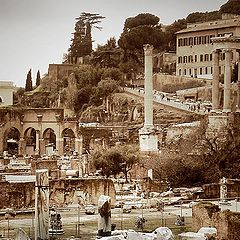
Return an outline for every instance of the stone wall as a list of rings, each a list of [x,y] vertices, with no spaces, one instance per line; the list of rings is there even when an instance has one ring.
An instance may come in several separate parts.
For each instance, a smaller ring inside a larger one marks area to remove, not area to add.
[[[203,185],[203,187],[205,198],[211,199],[215,198],[219,198],[220,196],[220,184],[216,183],[211,183],[213,184],[207,184]],[[235,198],[240,197],[240,181],[238,180],[232,180],[232,181],[226,184],[227,188],[227,198]]]
[[[200,83],[198,84],[201,84],[205,82],[207,85],[211,85],[211,80],[207,79],[198,78],[182,76],[169,75],[163,74],[158,73],[153,75],[153,88],[157,90],[162,91],[164,85],[170,85],[183,84],[187,83],[190,81],[195,81]],[[144,86],[144,79],[135,79],[133,83],[138,86]]]
[[[219,240],[234,240],[239,239],[240,233],[240,213],[231,212],[230,210],[226,210],[222,211],[220,210],[219,206],[215,205],[211,203],[204,203],[200,202],[200,203],[194,206],[193,205],[192,214],[192,228],[194,231],[198,231],[201,227],[215,227],[217,230],[217,235]]]
[[[66,179],[54,180],[50,181],[50,202],[51,206],[62,207],[72,203],[75,204],[79,203],[82,204],[97,204],[100,195],[109,195],[112,200],[112,204],[115,204],[115,189],[113,183],[110,179],[73,179]],[[10,183],[3,180],[0,184],[1,189],[0,200],[0,209],[11,207],[17,209],[31,207],[35,206],[35,182],[27,183]]]
[[[59,79],[67,78],[73,71],[73,65],[71,64],[49,64],[48,72],[49,78],[50,79],[53,81],[57,81]]]

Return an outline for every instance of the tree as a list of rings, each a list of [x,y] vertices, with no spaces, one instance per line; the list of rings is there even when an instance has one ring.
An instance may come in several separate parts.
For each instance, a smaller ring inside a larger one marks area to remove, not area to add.
[[[33,90],[32,83],[31,69],[30,69],[27,75],[26,83],[25,84],[25,91],[32,91]]]
[[[220,12],[223,13],[237,14],[240,15],[240,1],[238,0],[229,0],[229,1],[220,7]]]
[[[109,149],[96,150],[93,154],[93,159],[92,157],[94,167],[99,170],[102,170],[102,174],[108,177],[111,175],[115,176],[121,173],[123,173],[127,183],[128,181],[128,173],[132,170],[133,166],[139,162],[140,161],[140,157],[137,146],[133,145],[119,145],[121,146],[116,146]]]
[[[94,14],[84,12],[80,14],[80,17],[76,18],[77,21],[75,25],[75,30],[71,45],[69,49],[69,54],[71,58],[73,63],[77,63],[77,59],[80,57],[83,57],[91,54],[92,50],[92,29],[93,25],[96,28],[101,29],[101,27],[95,26],[95,25],[99,24],[104,17],[98,14]]]
[[[116,39],[114,38],[110,38],[105,45],[101,46],[102,45],[98,45],[97,48],[93,53],[92,63],[96,66],[105,67],[118,67],[120,61],[121,53],[122,55],[122,50],[117,46]]]
[[[167,180],[174,187],[203,185],[201,184],[218,182],[221,177],[231,178],[239,178],[240,174],[239,166],[240,162],[240,127],[239,129],[240,122],[238,118],[233,118],[229,124],[224,130],[224,132],[219,131],[215,131],[211,133],[206,133],[206,128],[207,124],[206,119],[202,120],[199,128],[185,139],[181,137],[162,148],[162,152],[161,155],[156,155],[151,157],[151,161],[147,163],[147,168],[153,168],[161,180]]]
[[[164,37],[164,33],[162,32],[161,27],[159,24],[159,19],[158,17],[148,13],[144,13],[146,14],[140,14],[133,18],[129,18],[125,21],[123,33],[122,33],[118,42],[119,46],[125,50],[135,50],[137,49],[143,51],[143,45],[146,44],[150,44],[154,46],[156,48],[160,48],[162,45]]]
[[[40,75],[40,71],[38,69],[36,80],[36,86],[39,86],[40,84],[41,79]]]

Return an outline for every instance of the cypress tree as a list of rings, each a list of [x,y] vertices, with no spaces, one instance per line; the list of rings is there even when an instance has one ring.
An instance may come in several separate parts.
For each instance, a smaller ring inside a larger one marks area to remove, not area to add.
[[[25,91],[32,91],[33,90],[32,83],[31,69],[30,69],[27,75],[27,77],[25,87]]]
[[[36,80],[36,86],[39,86],[40,84],[41,79],[40,76],[40,71],[38,69]]]

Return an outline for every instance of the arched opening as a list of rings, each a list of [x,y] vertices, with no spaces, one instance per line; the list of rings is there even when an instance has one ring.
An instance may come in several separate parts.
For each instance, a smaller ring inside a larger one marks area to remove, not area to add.
[[[30,155],[34,155],[35,150],[36,146],[36,130],[33,128],[31,127],[27,129],[24,134],[24,139],[26,143],[26,151],[25,149],[26,154]]]
[[[45,147],[45,152],[47,155],[51,155],[55,153],[54,152],[56,148],[56,134],[55,134],[53,129],[49,128],[45,130],[43,134],[44,143]]]
[[[0,104],[3,103],[2,97],[0,97]]]
[[[63,142],[63,146],[64,152],[70,152],[75,150],[75,135],[72,129],[68,128],[67,128],[63,130],[62,134]]]
[[[7,130],[6,131],[4,135],[4,146],[3,150],[5,151],[9,151],[7,152],[12,155],[17,155],[18,153],[18,148],[20,137],[20,133],[18,129],[14,127],[11,128]]]

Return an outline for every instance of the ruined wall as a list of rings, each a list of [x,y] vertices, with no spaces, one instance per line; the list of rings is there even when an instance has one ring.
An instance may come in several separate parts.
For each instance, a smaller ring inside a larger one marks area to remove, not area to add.
[[[230,210],[225,210],[223,211],[222,212],[218,206],[211,203],[200,203],[197,205],[193,206],[192,213],[192,227],[194,231],[198,231],[201,227],[210,227],[208,226],[215,227],[217,230],[217,235],[219,240],[234,240],[239,239],[240,233],[240,213],[231,212]]]
[[[214,213],[219,212],[220,210],[219,206],[213,204],[209,202],[200,202],[200,203],[192,207],[192,229],[197,232],[201,227],[207,227],[212,226],[212,221],[211,219]]]
[[[220,197],[220,184],[216,183],[211,183],[213,184],[206,184],[202,186],[202,187],[204,191],[204,197],[209,199],[218,198]],[[238,181],[234,181],[234,180],[231,182],[226,184],[227,188],[227,198],[235,198],[240,197],[240,182]]]
[[[51,206],[63,207],[71,203],[90,204],[97,204],[100,195],[109,195],[112,200],[112,204],[116,203],[115,202],[115,189],[113,183],[110,179],[63,179],[59,180],[54,180],[50,181],[50,202]],[[11,183],[3,181],[0,184],[1,191],[0,198],[0,209],[11,207],[17,209],[31,207],[35,207],[35,183]]]
[[[71,64],[49,64],[48,73],[49,77],[52,81],[56,81],[65,77],[67,78],[73,71],[73,65]]]

